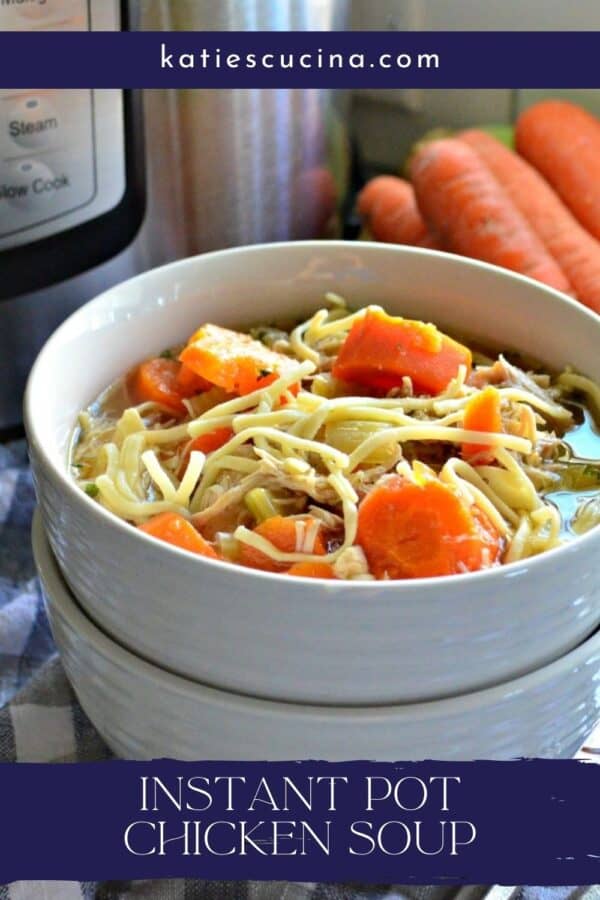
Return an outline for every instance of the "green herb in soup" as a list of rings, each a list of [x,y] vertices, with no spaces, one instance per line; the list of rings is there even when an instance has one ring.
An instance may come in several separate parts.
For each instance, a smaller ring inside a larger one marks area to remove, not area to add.
[[[430,324],[391,316],[375,305],[352,313],[338,296],[330,294],[325,307],[290,330],[274,323],[243,333],[211,324],[202,325],[186,343],[144,360],[81,413],[72,453],[73,476],[94,501],[156,538],[197,554],[265,571],[328,579],[375,580],[433,577],[475,571],[534,556],[595,527],[600,521],[600,388],[589,379],[569,369],[556,376],[511,357],[474,351]]]

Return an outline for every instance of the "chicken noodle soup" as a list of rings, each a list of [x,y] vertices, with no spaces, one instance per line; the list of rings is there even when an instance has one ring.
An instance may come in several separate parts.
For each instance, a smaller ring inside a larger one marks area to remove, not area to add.
[[[351,312],[337,295],[327,294],[324,307],[291,330],[260,325],[246,334],[206,323],[183,345],[146,360],[112,386],[80,416],[70,459],[74,476],[91,499],[154,537],[201,555],[267,571],[314,577],[359,580],[419,578],[476,571],[536,555],[596,526],[600,520],[600,387],[571,369],[555,376],[525,367],[504,355],[483,356],[429,324],[391,316],[376,305]]]

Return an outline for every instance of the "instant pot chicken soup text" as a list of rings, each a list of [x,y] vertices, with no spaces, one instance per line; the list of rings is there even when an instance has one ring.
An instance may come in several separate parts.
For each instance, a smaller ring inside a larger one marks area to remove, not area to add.
[[[244,333],[204,323],[183,346],[167,349],[159,356],[145,360],[111,387],[79,417],[70,460],[74,477],[92,499],[152,536],[198,554],[265,571],[320,578],[354,580],[404,579],[459,574],[488,568],[539,554],[600,523],[600,387],[571,369],[555,375],[524,365],[508,355],[486,356],[444,334],[432,324],[390,316],[378,305],[351,312],[337,295],[328,294],[323,309],[290,330],[263,325]]]

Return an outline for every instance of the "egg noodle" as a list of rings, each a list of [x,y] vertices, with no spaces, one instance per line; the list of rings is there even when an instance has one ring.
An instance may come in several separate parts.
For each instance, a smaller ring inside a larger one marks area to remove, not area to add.
[[[370,579],[366,558],[356,543],[359,500],[383,475],[397,473],[420,484],[433,477],[451,486],[469,506],[478,506],[505,540],[505,563],[526,558],[556,546],[561,540],[561,516],[556,506],[544,498],[544,490],[556,480],[546,461],[556,458],[562,435],[572,423],[572,411],[561,402],[575,392],[585,394],[591,407],[600,410],[600,389],[591,380],[567,370],[553,381],[546,375],[526,374],[500,357],[495,361],[480,357],[469,379],[464,365],[442,393],[432,396],[416,396],[410,378],[384,397],[350,396],[331,373],[331,363],[353,324],[375,306],[350,313],[339,296],[329,293],[326,306],[289,332],[266,328],[259,335],[267,345],[298,362],[266,387],[232,399],[216,388],[184,402],[190,416],[183,422],[174,420],[168,409],[149,402],[126,408],[117,419],[94,408],[81,414],[72,460],[82,484],[93,478],[98,501],[114,514],[137,525],[162,512],[179,512],[201,529],[216,521],[231,523],[217,532],[223,547],[247,544],[279,563],[329,562],[339,577]],[[504,431],[484,436],[489,451],[484,465],[461,458],[460,445],[481,443],[481,433],[463,427],[464,407],[485,382],[498,384]],[[285,553],[251,528],[244,501],[255,488],[267,489],[277,509],[296,519],[296,550]],[[324,555],[313,553],[316,536],[315,523],[336,524],[344,538]],[[191,441],[218,428],[229,428],[233,435],[219,448],[209,453],[189,449]],[[302,514],[308,507],[315,518],[311,525]]]

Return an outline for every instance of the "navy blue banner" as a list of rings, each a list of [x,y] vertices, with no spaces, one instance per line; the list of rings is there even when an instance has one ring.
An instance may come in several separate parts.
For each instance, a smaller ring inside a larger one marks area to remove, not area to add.
[[[600,46],[600,32],[416,32],[380,31],[358,32],[40,32],[0,32],[0,84],[6,88],[416,88],[591,88],[600,86],[600,68],[597,63]]]
[[[477,883],[580,885],[600,882],[599,766],[577,761],[526,760],[509,762],[338,763],[110,762],[73,765],[0,764],[0,793],[3,819],[0,882],[25,879],[89,880],[182,877],[235,880],[240,879],[468,884]]]

